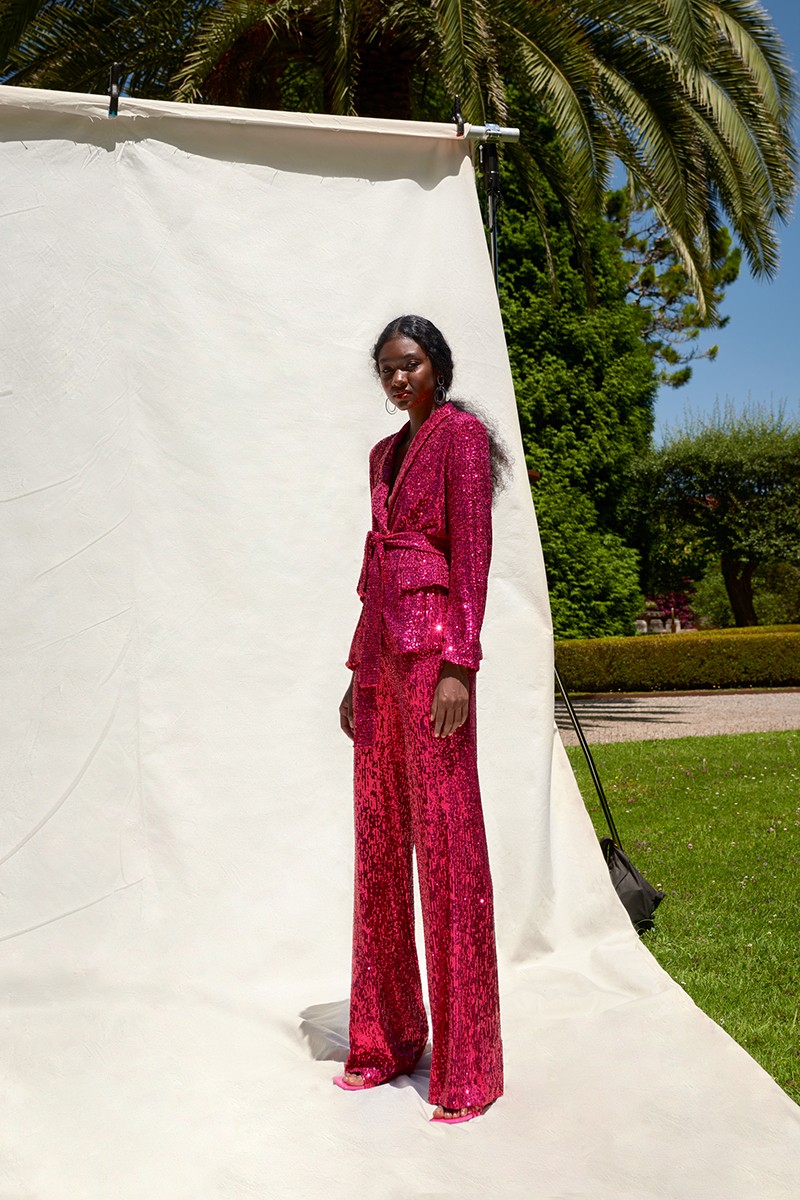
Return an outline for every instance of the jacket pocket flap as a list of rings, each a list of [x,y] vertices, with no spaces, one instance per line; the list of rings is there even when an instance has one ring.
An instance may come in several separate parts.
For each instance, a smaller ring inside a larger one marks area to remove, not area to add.
[[[449,585],[449,566],[443,554],[435,553],[401,551],[398,555],[395,576],[398,588],[402,591],[412,590],[435,586],[447,589]]]

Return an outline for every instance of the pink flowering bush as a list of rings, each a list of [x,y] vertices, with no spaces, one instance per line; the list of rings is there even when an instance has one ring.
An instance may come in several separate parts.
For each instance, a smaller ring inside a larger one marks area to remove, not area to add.
[[[694,629],[698,627],[698,618],[692,607],[693,591],[688,589],[684,591],[675,591],[647,597],[644,611],[639,618],[647,620],[654,618],[659,618],[666,623],[673,616],[680,621],[681,629]]]

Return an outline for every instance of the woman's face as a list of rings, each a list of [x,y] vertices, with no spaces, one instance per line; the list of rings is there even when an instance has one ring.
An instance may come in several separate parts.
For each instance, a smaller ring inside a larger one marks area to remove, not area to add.
[[[398,335],[385,342],[379,353],[378,368],[383,388],[391,402],[404,412],[413,409],[416,416],[428,416],[433,407],[433,399],[436,386],[436,376],[433,364],[424,349],[412,339],[403,335]]]

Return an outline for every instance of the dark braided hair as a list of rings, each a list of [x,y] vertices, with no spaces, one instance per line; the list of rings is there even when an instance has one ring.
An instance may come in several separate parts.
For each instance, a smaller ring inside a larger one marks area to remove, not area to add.
[[[397,336],[405,336],[416,342],[426,352],[432,363],[435,375],[443,378],[445,390],[449,392],[452,383],[454,368],[452,353],[450,347],[440,330],[429,320],[421,316],[409,314],[398,317],[391,321],[380,334],[371,352],[375,370],[379,373],[379,355],[386,342]],[[493,422],[479,406],[448,396],[448,402],[458,409],[478,417],[486,429],[489,442],[493,499],[505,487],[511,475],[512,462],[510,455]]]

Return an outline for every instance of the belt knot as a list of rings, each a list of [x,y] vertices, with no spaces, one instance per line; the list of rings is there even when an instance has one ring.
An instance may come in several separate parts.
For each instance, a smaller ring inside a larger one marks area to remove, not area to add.
[[[391,531],[371,530],[366,537],[362,567],[357,590],[364,604],[364,620],[361,650],[357,672],[357,685],[361,694],[361,711],[356,714],[357,725],[362,724],[356,735],[360,744],[372,744],[374,729],[374,690],[378,681],[380,660],[384,591],[384,563],[386,550],[402,550],[416,552],[442,551],[446,542],[417,531]]]

